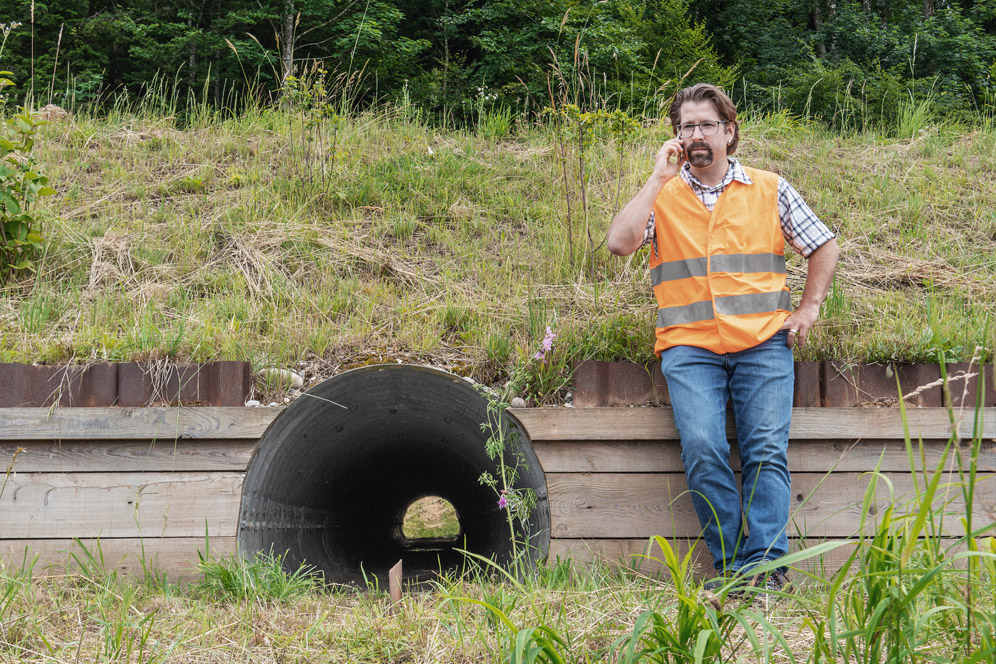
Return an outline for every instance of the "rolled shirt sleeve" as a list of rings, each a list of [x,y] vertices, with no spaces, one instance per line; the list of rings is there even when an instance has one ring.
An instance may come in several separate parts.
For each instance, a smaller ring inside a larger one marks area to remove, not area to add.
[[[794,187],[783,178],[779,177],[778,188],[779,213],[783,234],[786,240],[798,253],[807,258],[817,249],[826,242],[834,238],[835,234],[818,218]]]

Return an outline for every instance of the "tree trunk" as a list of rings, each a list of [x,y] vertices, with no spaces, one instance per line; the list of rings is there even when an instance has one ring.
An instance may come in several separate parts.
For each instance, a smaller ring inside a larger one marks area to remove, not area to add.
[[[812,18],[815,32],[819,32],[823,22],[821,12],[821,4],[818,0],[813,3]],[[821,38],[816,44],[817,51],[821,55],[826,55],[827,49],[825,44]]]
[[[197,44],[195,41],[191,41],[188,46],[189,50],[189,71],[188,76],[190,89],[193,90],[196,84]],[[193,32],[193,18],[192,15],[187,20],[189,32]]]
[[[929,19],[935,14],[932,0],[923,0],[923,13],[924,19]]]
[[[449,48],[449,39],[448,41],[449,28],[448,24],[444,24],[443,32],[444,36],[444,67],[442,87],[442,92],[444,112],[446,107],[448,80],[448,72],[450,55]],[[449,9],[449,0],[446,0],[445,7],[445,14],[448,20],[450,14]],[[444,123],[445,121],[445,112],[444,114]]]
[[[282,81],[286,81],[287,77],[293,75],[293,60],[295,35],[296,13],[294,0],[285,0],[284,5],[284,11],[281,18],[280,33],[280,43],[281,77]]]

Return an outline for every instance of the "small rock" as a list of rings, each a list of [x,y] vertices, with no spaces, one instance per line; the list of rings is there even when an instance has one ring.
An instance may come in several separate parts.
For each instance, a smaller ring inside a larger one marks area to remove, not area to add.
[[[525,400],[520,397],[513,397],[509,405],[513,408],[525,408],[527,404]]]
[[[256,375],[263,380],[274,385],[296,389],[303,387],[303,378],[296,372],[284,369],[270,368],[259,370]]]
[[[290,401],[289,397],[284,397],[282,401],[283,401],[284,404],[286,404],[290,403]]]
[[[573,400],[573,393],[568,391],[565,395],[565,401],[569,401],[568,402]]]
[[[250,399],[245,402],[245,406],[248,407],[258,407],[262,404],[261,403],[260,401],[254,399]]]
[[[278,406],[278,403],[276,402],[271,402],[267,405],[270,407],[274,407]]]

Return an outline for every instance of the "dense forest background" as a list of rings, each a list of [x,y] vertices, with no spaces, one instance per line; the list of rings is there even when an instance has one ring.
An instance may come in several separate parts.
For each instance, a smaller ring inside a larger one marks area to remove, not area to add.
[[[249,101],[266,102],[279,98],[288,75],[307,76],[317,65],[351,89],[350,100],[359,106],[398,101],[414,104],[442,122],[462,125],[484,104],[518,113],[536,112],[569,88],[579,101],[653,116],[676,84],[706,80],[724,85],[753,108],[784,109],[837,126],[890,122],[905,100],[927,101],[936,114],[974,114],[992,103],[996,92],[996,0],[697,0],[406,0],[95,0],[85,1],[1,0],[0,17],[9,31],[1,66],[15,75],[14,99],[30,95],[34,102],[106,108],[124,94],[136,98],[155,88],[184,99],[235,110]]]

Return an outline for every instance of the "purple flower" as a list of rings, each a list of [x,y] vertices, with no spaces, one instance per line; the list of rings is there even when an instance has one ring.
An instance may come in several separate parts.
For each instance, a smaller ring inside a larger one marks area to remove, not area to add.
[[[553,342],[557,335],[553,332],[549,326],[546,329],[546,334],[542,342],[542,346],[545,352],[549,352],[552,348]]]
[[[501,495],[498,501],[498,506],[501,510],[502,509],[506,508],[508,504],[508,500],[506,496],[505,495]]]
[[[539,351],[535,354],[533,359],[538,360],[543,360],[545,356],[544,352]]]

